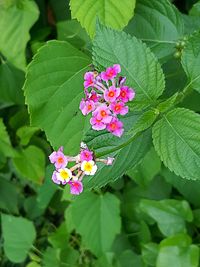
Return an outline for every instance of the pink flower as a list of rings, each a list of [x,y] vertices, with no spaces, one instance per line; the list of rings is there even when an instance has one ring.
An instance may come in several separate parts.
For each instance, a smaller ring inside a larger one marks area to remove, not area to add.
[[[106,124],[107,124],[108,122],[109,124],[112,119],[111,113],[109,108],[108,108],[106,104],[103,104],[98,107],[96,109],[93,113],[93,116],[97,118],[97,119],[102,121],[102,122]]]
[[[112,121],[107,125],[107,130],[112,133],[112,134],[116,136],[121,137],[121,135],[122,135],[124,131],[123,127],[123,123],[119,120],[117,118],[113,117]]]
[[[63,147],[60,147],[58,151],[57,152],[55,151],[52,153],[51,154],[49,157],[50,162],[55,165],[56,169],[64,168],[66,167],[68,163],[68,159],[67,158],[63,153]]]
[[[96,93],[96,91],[92,90],[89,97],[89,100],[91,100],[96,103],[97,102],[98,102],[101,97],[101,95]]]
[[[123,102],[113,102],[112,104],[111,102],[110,109],[114,112],[112,113],[117,114],[124,115],[128,113],[128,107],[126,106],[125,105]]]
[[[93,129],[98,131],[101,130],[105,129],[106,128],[106,124],[102,122],[102,119],[97,119],[97,116],[96,118],[95,116],[91,118],[90,121],[91,124]]]
[[[110,102],[114,102],[116,99],[120,94],[120,89],[118,88],[113,87],[115,86],[111,86],[111,88],[110,86],[108,90],[107,88],[104,92],[104,97],[105,101]]]
[[[80,106],[79,107],[82,112],[82,113],[84,116],[88,114],[95,109],[95,105],[93,101],[92,100],[88,100],[82,99],[80,103]]]
[[[84,81],[85,79],[84,83],[84,87],[86,88],[91,87],[94,85],[95,79],[94,72],[86,72],[84,76]]]
[[[120,100],[124,102],[127,102],[133,100],[133,99],[135,96],[135,91],[131,88],[130,88],[127,86],[122,86],[120,89],[120,94],[118,98]]]
[[[80,152],[80,160],[83,161],[88,161],[93,160],[93,152],[87,149],[83,150]]]
[[[121,68],[119,64],[116,64],[112,66],[107,68],[106,71],[101,73],[101,76],[102,80],[106,81],[111,80],[117,76],[117,74],[121,72]]]
[[[116,159],[114,158],[108,157],[106,163],[106,165],[112,165],[114,160]]]
[[[81,182],[77,180],[78,181],[71,181],[68,183],[70,186],[70,190],[71,194],[78,195],[81,193],[82,193],[83,189],[83,185],[82,182]]]
[[[54,183],[59,185],[59,184],[62,182],[57,179],[57,173],[55,170],[52,175],[52,180]]]

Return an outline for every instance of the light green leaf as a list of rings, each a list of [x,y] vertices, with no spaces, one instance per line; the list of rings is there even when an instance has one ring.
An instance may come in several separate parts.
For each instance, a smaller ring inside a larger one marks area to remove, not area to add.
[[[16,217],[8,215],[3,214],[1,215],[2,223],[2,230],[4,242],[4,250],[6,255],[10,261],[17,263],[23,262],[26,259],[28,251],[29,251],[36,237],[36,232],[34,226],[32,222],[24,218],[20,217]]]
[[[60,264],[60,251],[59,249],[55,249],[50,247],[48,247],[45,252],[43,256],[43,262],[42,266],[47,267],[61,267]]]
[[[160,247],[160,248],[157,260],[156,267],[170,267],[168,266],[175,267],[198,267],[199,265],[199,250],[198,246],[191,244],[191,240],[190,237],[185,234],[178,234],[180,235],[173,236],[166,239],[161,242]]]
[[[189,12],[190,15],[192,16],[196,16],[200,17],[200,1],[198,1],[198,2],[194,4]]]
[[[154,243],[147,243],[142,246],[142,257],[143,261],[148,265],[146,266],[151,266],[155,267],[156,263],[156,261],[158,253],[158,244]]]
[[[1,16],[0,25],[1,38],[0,41],[0,50],[5,57],[17,67],[21,69],[25,69],[26,62],[25,51],[27,43],[30,38],[29,31],[32,26],[37,20],[39,14],[37,6],[35,2],[31,0],[21,0],[17,1],[8,7],[5,5],[1,5],[0,10],[0,18]]]
[[[24,81],[24,73],[20,70],[16,68],[12,65],[10,63],[4,62],[0,65],[0,107],[5,107],[16,104],[24,104],[24,98],[22,88]]]
[[[41,267],[41,265],[36,262],[31,262],[27,265],[25,266],[27,267]]]
[[[24,178],[40,184],[43,180],[44,179],[45,161],[45,156],[42,150],[37,147],[33,146],[30,146],[25,149],[20,151],[19,151],[15,158],[13,158],[13,163],[16,170],[18,174],[22,176]]]
[[[93,49],[93,61],[95,66],[103,66],[104,68],[117,63],[121,65],[122,71],[122,75],[127,76],[127,84],[135,89],[136,92],[135,105],[140,103],[140,111],[142,106],[146,107],[154,103],[157,98],[161,95],[164,89],[165,84],[164,80],[164,76],[160,65],[155,57],[147,46],[140,41],[135,38],[130,36],[123,32],[120,32],[109,29],[99,24],[97,26],[97,32],[96,36],[94,40]]]
[[[83,74],[87,71],[90,60],[87,56],[66,42],[58,41],[50,41],[45,46],[40,49],[28,69],[25,86],[24,86],[26,101],[29,109],[32,125],[39,127],[44,130],[52,145],[56,148],[63,145],[70,154],[72,154],[78,151],[81,139],[85,125],[84,124],[85,118],[79,110],[79,105],[81,98],[83,95]]]
[[[51,245],[55,248],[62,248],[67,246],[68,240],[69,238],[69,234],[67,230],[66,225],[64,222],[63,224],[62,224],[57,228],[55,232],[49,235],[48,240]]]
[[[134,35],[144,41],[150,46],[152,51],[156,54],[158,58],[162,58],[167,56],[175,51],[175,43],[179,38],[183,36],[184,24],[181,16],[179,12],[175,7],[175,6],[168,1],[164,0],[138,0],[136,5],[135,14],[134,18],[130,22],[125,30],[132,35]]]
[[[87,31],[92,38],[95,33],[95,25],[97,16],[103,24],[111,27],[115,29],[121,29],[126,25],[133,15],[135,4],[135,0],[130,1],[128,0],[124,0],[123,2],[119,1],[105,0],[87,0],[83,1],[75,0],[70,0],[70,5],[72,14],[72,18],[76,18]]]
[[[170,170],[175,172],[176,174],[188,179],[200,179],[200,134],[199,136],[200,128],[200,116],[192,111],[182,108],[178,108],[169,112],[165,115],[163,115],[163,118],[156,123],[153,128],[153,140],[155,148],[164,163]]]
[[[31,138],[34,134],[35,133],[40,129],[36,127],[33,127],[25,125],[25,126],[20,127],[17,131],[16,133],[17,135],[20,139],[21,146],[22,145],[24,146],[28,144]]]
[[[72,205],[72,216],[76,231],[82,236],[83,242],[87,248],[89,248],[94,254],[99,256],[104,252],[109,251],[116,235],[120,232],[121,223],[120,216],[119,200],[113,195],[107,192],[105,195],[99,195],[89,192],[79,196],[76,200]]]
[[[192,222],[193,218],[192,212],[188,203],[189,202],[183,201],[185,200],[181,201],[171,199],[167,200],[163,200],[159,201],[143,199],[140,203],[140,210],[147,214],[157,222],[160,230],[165,236],[169,236],[178,233],[187,231],[186,230],[185,225],[185,221]]]
[[[10,157],[14,155],[14,152],[11,145],[10,140],[5,127],[2,119],[0,117],[0,137],[1,135],[0,142],[0,152],[5,156]]]
[[[188,84],[187,86],[192,88],[200,92],[200,69],[199,65],[200,57],[200,47],[199,43],[200,37],[200,33],[196,34],[194,34],[188,41],[182,55],[182,65],[187,75],[188,79]]]

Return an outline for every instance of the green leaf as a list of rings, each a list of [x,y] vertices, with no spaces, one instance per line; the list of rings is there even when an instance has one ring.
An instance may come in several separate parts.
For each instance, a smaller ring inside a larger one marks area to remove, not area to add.
[[[2,119],[0,117],[0,137],[1,135],[0,142],[0,152],[5,156],[10,157],[14,155],[14,152],[11,145],[10,140],[5,127]]]
[[[35,262],[31,262],[27,265],[25,266],[27,267],[41,267],[41,265]]]
[[[20,217],[15,217],[8,215],[3,214],[1,215],[2,221],[2,230],[4,242],[4,250],[6,255],[10,261],[17,263],[23,262],[26,259],[28,251],[29,251],[36,237],[36,232],[34,226],[32,222],[24,218]]]
[[[62,21],[57,23],[57,30],[58,40],[66,41],[68,42],[77,48],[80,48],[78,49],[85,47],[90,41],[89,37],[86,32],[81,26],[79,22],[76,20],[68,20],[66,21]]]
[[[20,70],[16,68],[12,65],[10,63],[4,62],[0,65],[0,107],[4,107],[16,104],[24,104],[24,98],[22,88],[24,81],[24,73]]]
[[[157,201],[153,200],[147,200],[143,199],[140,203],[140,210],[147,214],[157,222],[160,230],[165,236],[169,236],[178,233],[187,231],[186,230],[185,225],[185,221],[192,222],[193,218],[192,212],[188,203],[189,202],[183,201],[173,200],[173,199]]]
[[[0,50],[5,57],[17,67],[23,69],[25,68],[26,62],[25,51],[27,43],[30,38],[29,31],[32,26],[38,18],[39,13],[37,6],[34,1],[26,0],[17,1],[8,7],[6,5],[2,5],[0,9],[0,18],[1,16],[0,25],[1,38],[0,41]]]
[[[175,187],[182,196],[188,201],[196,207],[200,207],[200,197],[199,199],[200,191],[200,181],[196,180],[195,181],[193,180],[182,179],[181,177],[177,176],[173,173],[168,170],[169,169],[165,169],[162,171],[162,175],[165,177],[166,181]]]
[[[180,234],[175,236],[169,237],[169,238],[162,241],[160,245],[160,248],[157,260],[156,267],[169,267],[167,266],[176,267],[178,266],[183,267],[198,267],[199,265],[199,250],[198,246],[191,244],[191,240],[190,237],[184,234]]]
[[[178,10],[169,1],[163,0],[138,0],[136,5],[135,14],[134,18],[130,22],[125,30],[132,35],[134,35],[139,38],[146,42],[151,48],[158,58],[162,58],[167,56],[172,53],[175,49],[175,43],[179,38],[183,36],[183,32],[184,26],[182,18]]]
[[[118,256],[119,266],[122,267],[129,267],[133,266],[142,267],[144,266],[142,261],[141,256],[138,255],[131,250],[126,250]]]
[[[192,111],[182,108],[178,108],[169,112],[165,115],[163,115],[163,118],[156,123],[153,128],[153,140],[155,148],[164,163],[170,170],[175,172],[176,174],[188,179],[200,179],[200,134],[199,136],[200,128],[200,116]]]
[[[117,153],[111,154],[115,156],[116,157],[112,166],[107,166],[104,164],[98,164],[98,168],[97,172],[94,177],[87,177],[87,179],[85,179],[84,184],[87,188],[96,188],[101,187],[105,185],[110,182],[114,181],[118,178],[119,178],[129,169],[137,165],[141,160],[145,154],[146,154],[150,147],[151,142],[150,137],[150,132],[145,132],[138,137],[136,138],[129,144],[123,148]]]
[[[45,163],[45,156],[42,150],[37,147],[33,146],[30,146],[25,149],[20,151],[19,151],[15,158],[13,158],[13,163],[16,170],[19,175],[20,175],[24,178],[39,184],[43,181],[44,177]]]
[[[117,63],[121,65],[122,71],[122,75],[127,76],[127,84],[135,89],[136,92],[135,105],[140,103],[140,111],[142,106],[148,106],[154,103],[157,98],[161,95],[164,89],[165,84],[164,80],[164,76],[160,65],[155,57],[147,46],[140,41],[135,38],[130,36],[123,32],[120,32],[109,29],[99,24],[97,26],[97,32],[96,36],[94,40],[93,49],[93,61],[95,66],[103,66],[104,68]]]
[[[48,238],[49,243],[55,248],[61,248],[66,247],[66,246],[68,242],[69,236],[68,230],[67,232],[66,224],[64,223],[60,225],[59,228],[57,228],[55,232],[51,234],[50,235]]]
[[[125,0],[122,2],[118,1],[106,0],[85,0],[87,1],[70,0],[70,5],[72,14],[72,18],[76,18],[87,31],[92,38],[95,33],[95,25],[97,16],[103,24],[111,27],[115,29],[121,29],[126,25],[133,15],[133,13],[135,6],[135,0],[129,1],[130,0]]]
[[[0,177],[0,207],[1,209],[10,213],[13,213],[18,214],[18,190],[15,184],[12,183]]]
[[[200,17],[200,1],[198,1],[198,2],[194,4],[189,12],[190,15],[192,16],[196,16]]]
[[[33,127],[25,125],[25,126],[20,127],[17,131],[16,133],[17,135],[20,139],[20,144],[23,146],[27,145],[29,142],[31,138],[39,129],[40,128],[34,127]]]
[[[61,267],[60,264],[60,251],[59,249],[55,249],[50,247],[48,247],[45,252],[43,256],[43,265],[41,266],[48,267]]]
[[[155,243],[147,243],[142,246],[142,257],[143,261],[148,265],[146,266],[151,266],[155,267],[156,265],[156,261],[158,253],[158,245]]]
[[[72,216],[76,231],[82,236],[83,242],[87,248],[89,248],[94,254],[98,256],[104,252],[108,252],[113,242],[116,235],[120,232],[121,222],[119,213],[120,213],[119,201],[113,194],[107,193],[104,195],[98,195],[90,192],[80,195],[72,205]]]
[[[25,92],[26,102],[28,106],[31,118],[32,125],[43,129],[52,145],[56,148],[63,145],[70,154],[78,151],[84,128],[84,118],[82,114],[79,110],[79,104],[83,94],[83,73],[88,70],[88,66],[90,63],[90,59],[84,54],[66,42],[56,41],[50,41],[40,49],[34,59],[29,66],[24,88]]]
[[[198,34],[194,34],[188,41],[182,55],[182,65],[187,75],[188,79],[188,84],[187,86],[192,88],[200,92],[200,70],[199,66],[200,56],[200,48],[199,44],[200,36],[200,31]]]

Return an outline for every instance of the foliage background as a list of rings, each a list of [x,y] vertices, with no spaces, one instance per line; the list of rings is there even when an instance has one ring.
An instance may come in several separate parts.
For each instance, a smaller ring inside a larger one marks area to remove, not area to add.
[[[176,1],[158,0],[139,0],[109,1],[48,0],[0,0],[0,177],[0,200],[1,222],[0,257],[1,266],[52,267],[77,266],[114,267],[169,267],[199,267],[200,221],[200,94],[200,2],[193,0]],[[130,104],[131,111],[124,120],[126,133],[121,140],[104,132],[96,133],[90,129],[88,122],[78,110],[79,102],[82,97],[83,73],[92,68],[91,63],[99,70],[115,63],[121,64],[123,74],[127,76],[128,85],[135,87],[137,95],[136,101]],[[117,158],[113,167],[100,166],[98,173],[91,179],[86,179],[84,193],[77,197],[71,196],[66,188],[59,188],[51,182],[52,166],[49,165],[48,156],[52,152],[51,144],[55,149],[64,144],[66,154],[72,155],[78,151],[79,144],[82,139],[100,156],[113,155]]]

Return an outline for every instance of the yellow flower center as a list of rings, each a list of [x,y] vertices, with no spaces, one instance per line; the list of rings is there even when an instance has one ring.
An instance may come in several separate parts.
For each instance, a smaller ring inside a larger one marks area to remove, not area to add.
[[[93,167],[93,165],[91,163],[87,162],[86,164],[85,162],[84,170],[90,172],[92,171]]]
[[[61,170],[60,173],[60,175],[64,180],[69,178],[69,176],[68,172],[64,171],[66,170]]]

